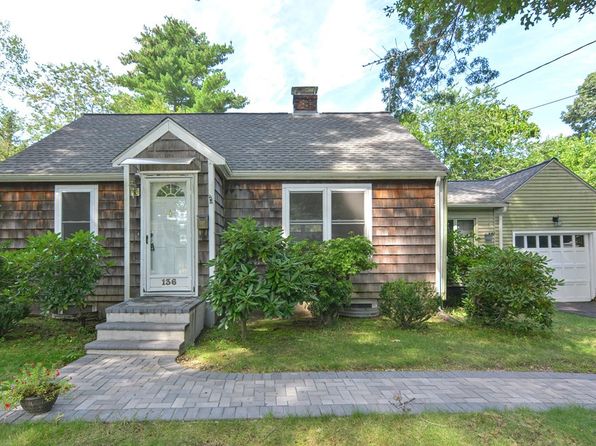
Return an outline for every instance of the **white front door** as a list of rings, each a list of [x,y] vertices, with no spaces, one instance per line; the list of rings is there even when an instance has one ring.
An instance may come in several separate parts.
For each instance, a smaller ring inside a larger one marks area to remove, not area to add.
[[[560,302],[590,301],[593,297],[591,291],[591,272],[589,250],[589,234],[575,233],[535,233],[529,234],[517,233],[514,242],[517,247],[546,256],[550,265],[554,270],[555,278],[563,280],[563,284],[557,288],[553,294],[553,298]]]
[[[142,238],[142,251],[143,289],[144,293],[194,293],[196,288],[195,279],[195,253],[194,194],[195,188],[193,176],[143,176],[141,220],[143,229]]]

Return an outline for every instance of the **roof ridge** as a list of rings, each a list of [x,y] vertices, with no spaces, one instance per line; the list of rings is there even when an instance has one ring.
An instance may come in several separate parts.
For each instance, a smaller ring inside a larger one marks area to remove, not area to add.
[[[170,113],[83,113],[83,116],[174,116],[178,115],[183,116],[206,115],[296,115],[291,112],[200,112],[180,113],[172,112]],[[391,115],[388,111],[353,111],[355,112],[346,111],[342,112],[321,112],[316,115],[327,115],[350,114],[376,114]],[[306,116],[302,114],[299,116]]]

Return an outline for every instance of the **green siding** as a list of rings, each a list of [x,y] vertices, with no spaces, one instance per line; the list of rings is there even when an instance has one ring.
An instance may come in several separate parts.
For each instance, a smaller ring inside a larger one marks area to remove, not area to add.
[[[512,244],[512,231],[517,230],[575,230],[596,229],[596,192],[555,161],[553,161],[522,186],[508,199],[509,203],[507,212],[503,216],[504,247]],[[554,227],[552,217],[558,215],[561,222],[561,227]],[[498,225],[497,218],[494,223]]]
[[[484,243],[484,238],[485,234],[492,232],[494,233],[493,244],[498,245],[498,218],[495,211],[491,208],[450,208],[448,211],[448,219],[475,219],[476,221],[475,230],[480,242]]]

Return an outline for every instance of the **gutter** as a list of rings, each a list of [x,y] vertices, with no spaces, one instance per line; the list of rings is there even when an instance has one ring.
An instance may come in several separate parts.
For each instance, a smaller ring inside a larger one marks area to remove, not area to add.
[[[85,174],[81,173],[73,174],[0,174],[0,182],[99,182],[114,181],[123,182],[123,174],[120,172],[111,172],[109,173],[91,173]]]

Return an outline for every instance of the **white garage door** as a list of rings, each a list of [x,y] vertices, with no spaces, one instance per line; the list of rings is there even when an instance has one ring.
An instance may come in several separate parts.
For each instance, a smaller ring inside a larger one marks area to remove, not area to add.
[[[547,233],[539,234],[530,234],[516,233],[514,242],[516,247],[545,256],[549,259],[550,266],[555,269],[554,275],[558,279],[564,280],[564,284],[554,292],[553,297],[558,301],[564,302],[585,301],[591,301],[591,293],[590,278],[591,272],[589,251],[588,234],[552,234]]]

